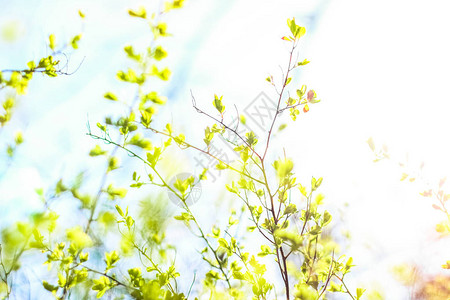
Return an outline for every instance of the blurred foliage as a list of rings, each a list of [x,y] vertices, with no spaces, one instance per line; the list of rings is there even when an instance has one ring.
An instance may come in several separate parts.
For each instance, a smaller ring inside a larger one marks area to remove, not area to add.
[[[3,25],[0,29],[0,36],[3,41],[10,43],[12,43],[18,40],[24,32],[23,26],[22,25],[19,21],[15,20],[11,20],[3,24]]]
[[[412,264],[403,263],[393,267],[392,272],[394,276],[399,282],[408,287],[413,295],[413,299],[435,300],[440,299],[450,299],[450,276],[438,274],[436,275],[427,275],[420,271],[420,268]]]
[[[436,224],[435,229],[440,238],[448,238],[450,234],[450,214],[448,206],[450,195],[445,189],[446,178],[444,177],[434,184],[430,184],[428,179],[424,177],[423,170],[425,165],[423,162],[416,168],[411,168],[406,162],[397,162],[400,167],[401,171],[400,181],[407,182],[411,184],[418,184],[421,188],[426,187],[420,194],[421,197],[432,200],[431,207],[442,214],[442,221]],[[410,263],[396,264],[392,269],[392,273],[397,281],[406,286],[410,287],[415,293],[415,299],[450,299],[450,276],[440,275],[441,274],[431,275],[423,275],[420,267]],[[385,159],[390,159],[387,146],[377,147],[373,139],[369,138],[367,142],[370,148],[374,153],[376,157],[375,162]],[[442,265],[442,269],[450,270],[450,261],[448,260]]]
[[[415,299],[423,299],[431,300],[450,299],[450,276],[441,275],[437,275],[431,278],[423,279],[418,288],[415,295]]]

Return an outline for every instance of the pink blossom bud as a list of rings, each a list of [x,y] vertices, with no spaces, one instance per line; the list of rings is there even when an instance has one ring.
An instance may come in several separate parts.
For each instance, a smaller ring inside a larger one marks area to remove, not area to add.
[[[315,97],[315,93],[314,90],[309,90],[307,94],[307,100],[310,101]]]

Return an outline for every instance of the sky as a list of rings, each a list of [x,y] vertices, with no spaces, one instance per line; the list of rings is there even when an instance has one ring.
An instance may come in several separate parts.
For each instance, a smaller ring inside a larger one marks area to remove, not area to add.
[[[389,268],[397,261],[418,263],[429,272],[438,272],[450,244],[435,238],[434,226],[440,218],[439,213],[432,209],[430,200],[419,197],[420,184],[399,182],[403,170],[395,163],[408,161],[409,170],[415,172],[424,161],[424,178],[433,184],[450,172],[450,147],[448,131],[450,127],[448,83],[450,66],[448,32],[450,25],[448,1],[386,1],[329,0],[317,1],[222,1],[190,0],[184,9],[173,14],[168,20],[174,36],[164,43],[169,52],[168,62],[174,74],[171,84],[163,87],[170,100],[171,111],[164,112],[181,129],[201,128],[207,122],[194,117],[178,118],[177,113],[190,110],[190,89],[195,94],[199,105],[208,106],[214,93],[224,95],[224,103],[235,104],[243,112],[262,92],[275,102],[275,93],[265,80],[268,75],[280,78],[280,68],[286,65],[288,47],[280,38],[287,33],[286,19],[293,17],[308,30],[300,45],[300,58],[312,61],[293,77],[292,85],[307,85],[315,90],[322,101],[293,123],[284,115],[280,123],[290,123],[283,135],[275,137],[273,159],[283,151],[296,162],[295,170],[301,179],[308,180],[311,176],[324,177],[323,191],[329,204],[337,213],[346,208],[341,218],[342,226],[351,232],[352,242],[349,252],[357,258],[361,277],[388,290],[395,284],[389,276]],[[4,177],[0,174],[0,187],[11,218],[22,213],[14,201],[19,199],[29,210],[33,210],[34,189],[60,176],[73,174],[78,162],[74,157],[92,147],[92,141],[85,137],[87,117],[92,122],[101,118],[108,106],[99,104],[105,91],[113,89],[116,84],[112,74],[126,63],[121,50],[126,43],[145,43],[145,35],[138,23],[128,22],[126,7],[139,6],[139,1],[11,1],[0,0],[0,29],[4,35],[11,26],[17,29],[17,39],[0,41],[0,69],[22,67],[26,61],[45,55],[48,34],[64,37],[83,32],[80,50],[70,56],[70,68],[74,69],[83,61],[79,70],[73,76],[54,80],[38,79],[30,85],[29,96],[25,96],[12,126],[23,128],[27,142],[14,162],[14,168]],[[365,140],[372,136],[377,145],[387,144],[392,160],[375,163]],[[405,296],[405,290],[399,290],[386,299],[399,299]],[[83,25],[76,15],[79,8],[87,15]],[[48,169],[55,156],[61,162]],[[15,188],[24,181],[28,184],[19,190]],[[47,146],[39,148],[33,147],[37,142]],[[214,187],[205,185],[206,194]]]

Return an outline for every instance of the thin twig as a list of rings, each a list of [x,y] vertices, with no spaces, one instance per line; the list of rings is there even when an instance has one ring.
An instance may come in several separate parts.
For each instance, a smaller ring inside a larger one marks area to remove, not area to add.
[[[222,121],[224,120],[219,120],[213,116],[205,112],[197,107],[195,98],[191,89],[192,104],[194,108],[198,113],[206,115],[206,116],[215,121],[221,125],[226,129],[230,131],[236,135],[239,139],[243,141],[246,146],[257,156],[261,159],[261,157],[255,150],[248,142],[248,141],[239,134],[236,130],[231,128]]]

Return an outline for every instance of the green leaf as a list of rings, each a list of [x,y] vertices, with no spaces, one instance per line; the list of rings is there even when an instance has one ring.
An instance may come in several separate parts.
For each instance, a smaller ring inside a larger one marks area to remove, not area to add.
[[[305,283],[300,283],[295,286],[296,289],[295,294],[297,299],[308,300],[314,300],[318,299],[318,292],[311,286]],[[331,281],[330,280],[330,284],[332,284],[335,282]]]
[[[331,222],[332,218],[332,215],[327,211],[325,211],[323,217],[323,221],[322,226],[326,226],[327,225]]]
[[[239,223],[239,219],[235,218],[232,216],[230,216],[228,221],[228,225],[231,226],[235,225]]]
[[[223,96],[218,97],[217,95],[214,95],[214,99],[213,104],[215,108],[219,111],[219,113],[223,114],[224,110],[225,110],[225,106],[222,103]]]
[[[154,31],[157,37],[160,36],[167,36],[167,24],[165,23],[159,23],[154,27]]]
[[[266,271],[266,266],[262,264],[261,264],[256,260],[254,256],[252,256],[249,262],[249,264],[253,267],[255,274],[259,275],[263,275]]]
[[[297,38],[301,38],[304,34],[305,36],[306,31],[306,28],[304,27],[297,26],[295,36]]]
[[[59,288],[60,287],[56,286],[50,284],[46,281],[43,281],[42,283],[44,288],[49,291],[52,292],[57,291]]]
[[[159,61],[164,58],[167,57],[167,52],[160,46],[159,46],[155,48],[154,54],[154,58]]]
[[[107,172],[109,172],[118,168],[119,168],[119,161],[117,157],[113,156],[114,157],[110,157],[108,161],[108,167]]]
[[[141,59],[141,55],[135,53],[133,47],[129,45],[124,47],[124,51],[125,51],[128,57],[134,60],[139,62]]]
[[[64,275],[58,272],[58,284],[60,287],[64,287],[66,284],[66,278],[63,276]]]
[[[77,226],[78,227],[71,228],[66,230],[66,236],[67,240],[71,242],[71,246],[75,247],[76,249],[80,250],[84,248],[89,247],[93,244],[91,239],[84,231],[81,227]]]
[[[292,203],[288,205],[285,209],[283,213],[283,215],[291,215],[296,213],[297,212],[297,208],[295,204]]]
[[[246,117],[245,116],[241,114],[240,117],[240,122],[245,125],[246,123]]]
[[[351,257],[350,256],[346,263],[345,268],[345,270],[344,268],[345,272],[349,270],[350,270],[351,267],[355,265],[351,264],[353,263],[353,258]]]
[[[297,91],[296,91],[298,96],[299,96],[300,99],[305,95],[307,87],[305,86],[307,85],[302,85],[301,89],[297,89]]]
[[[170,136],[171,135],[172,135],[173,132],[172,125],[169,123],[166,124],[166,129]]]
[[[257,144],[258,140],[256,137],[256,136],[252,131],[245,133],[246,138],[246,142],[251,146],[255,146]]]
[[[229,192],[233,193],[238,194],[239,192],[238,188],[235,185],[233,181],[232,186],[228,185],[230,184],[226,184],[226,188]]]
[[[277,174],[280,180],[284,179],[285,178],[290,174],[293,169],[294,165],[292,160],[288,159],[285,158],[285,159],[276,160],[273,164],[273,166],[277,172]]]
[[[130,216],[126,216],[125,221],[126,226],[130,229],[135,223],[134,219]]]
[[[144,83],[146,79],[145,73],[138,76],[134,70],[129,68],[127,71],[127,72],[122,71],[118,71],[116,75],[119,80],[126,81],[126,82],[135,83],[140,85]]]
[[[106,126],[103,125],[99,123],[96,124],[98,128],[99,128],[103,131],[106,132]]]
[[[303,66],[311,62],[306,59],[305,58],[302,62],[298,62],[298,66]]]
[[[316,195],[315,200],[315,204],[318,206],[323,204],[323,201],[325,197],[324,194],[320,193]]]
[[[228,168],[229,167],[222,162],[220,162],[216,164],[215,167],[217,170],[223,170]]]
[[[190,176],[190,177],[185,180],[184,180],[177,178],[175,182],[174,183],[174,187],[184,196],[188,190],[192,185],[194,181],[194,177],[192,176]]]
[[[249,148],[247,147],[241,151],[240,156],[243,161],[243,162],[247,162],[250,156],[249,153]]]
[[[233,271],[232,275],[233,277],[234,278],[238,280],[245,280],[245,277],[243,273],[239,271]]]
[[[321,233],[322,229],[320,226],[316,225],[314,226],[313,226],[309,232],[310,235],[317,235]]]
[[[162,152],[161,153],[161,148],[157,147],[154,150],[153,154],[151,153],[147,153],[147,160],[153,168],[156,164],[159,159],[160,156]]]
[[[80,262],[84,262],[88,261],[89,253],[86,252],[86,253],[81,252],[79,256]]]
[[[159,78],[164,81],[165,81],[169,80],[171,73],[171,71],[167,68],[162,69],[164,70],[160,70],[154,65],[153,64],[151,74],[158,77]]]
[[[297,25],[295,23],[295,18],[294,18],[291,20],[288,19],[288,25],[292,34],[295,36]]]
[[[321,176],[319,179],[315,180],[314,186],[314,190],[315,190],[320,187],[321,183],[322,183],[323,179]]]
[[[74,36],[71,41],[71,45],[73,49],[78,49],[78,43],[80,40],[82,36],[81,34]]]
[[[194,220],[193,216],[190,214],[186,212],[182,212],[181,215],[173,217],[177,220],[178,220],[182,221],[187,222],[191,220]]]
[[[36,65],[34,61],[29,61],[27,64],[27,65],[30,70],[34,70],[36,67]],[[1,84],[1,79],[0,82]]]
[[[298,26],[295,22],[295,18],[294,18],[291,20],[288,19],[288,25],[293,36],[297,39],[301,38],[306,32],[306,30],[304,27]]]
[[[128,144],[133,145],[139,147],[143,149],[150,150],[152,149],[152,145],[150,140],[143,138],[141,134],[139,133],[137,133],[127,142]]]
[[[101,298],[110,287],[110,281],[107,277],[103,276],[98,279],[99,280],[94,279],[93,281],[94,285],[92,286],[92,290],[94,290],[98,291],[96,296],[97,298]]]
[[[269,246],[265,245],[261,245],[261,252],[257,254],[259,255],[257,256],[263,257],[268,255],[272,253],[271,248]]]
[[[287,124],[281,124],[278,129],[278,131],[280,131],[284,130],[287,126]]]
[[[103,155],[107,153],[107,151],[102,150],[100,146],[98,145],[96,145],[89,153],[90,156],[95,157],[93,156],[98,156]]]
[[[316,188],[316,180],[317,182],[316,178],[312,177],[311,182],[311,189],[314,191]]]
[[[210,129],[210,127],[206,127],[205,130],[205,136],[204,141],[207,146],[209,146],[214,136],[214,131],[213,133]]]
[[[124,198],[125,197],[127,193],[127,189],[123,188],[115,188],[111,183],[107,188],[106,192],[108,193],[110,199],[113,200],[117,197],[122,198]]]
[[[164,147],[166,148],[170,146],[172,142],[172,138],[167,139],[164,143]]]
[[[154,109],[150,108],[145,110],[140,110],[141,116],[141,122],[144,127],[148,128],[150,125],[152,121],[152,117],[154,112]]]
[[[242,189],[249,189],[249,184],[242,176],[238,182],[239,187]]]
[[[53,34],[52,33],[49,37],[49,48],[54,51],[55,49],[55,35]]]
[[[180,146],[185,146],[184,141],[185,141],[185,137],[184,134],[180,134],[172,139]]]
[[[157,92],[153,91],[147,94],[142,97],[142,101],[146,102],[149,101],[153,102],[153,103],[161,105],[165,103],[166,103],[167,99],[165,97],[159,96]]]
[[[219,228],[215,226],[213,226],[212,229],[212,236],[216,238],[218,238],[220,234],[220,228]]]
[[[128,14],[133,17],[136,17],[146,19],[147,15],[146,14],[146,10],[145,8],[141,6],[138,10],[128,10]]]
[[[21,133],[20,131],[16,133],[14,140],[15,140],[15,144],[18,145],[22,144],[23,142],[23,138],[22,131]]]
[[[104,260],[106,264],[106,270],[109,270],[114,267],[115,263],[120,259],[119,254],[116,250],[113,250],[113,251],[105,253],[105,260]]]
[[[361,299],[362,296],[365,291],[365,289],[361,288],[357,288],[356,293],[356,299],[358,299],[356,300]]]
[[[229,247],[228,243],[224,238],[220,238],[218,241],[219,245],[226,249],[230,248]]]

